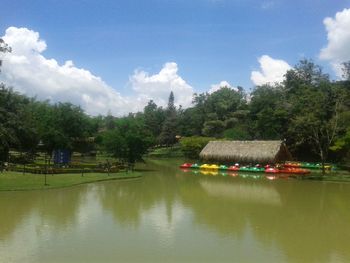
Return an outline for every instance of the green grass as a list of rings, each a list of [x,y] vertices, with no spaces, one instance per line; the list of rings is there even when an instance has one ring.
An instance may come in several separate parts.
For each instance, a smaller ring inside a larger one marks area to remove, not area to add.
[[[172,157],[183,157],[183,153],[180,146],[175,146],[171,147],[163,147],[154,149],[147,154],[148,157],[167,158]]]
[[[131,172],[127,173],[125,172],[111,173],[109,177],[107,173],[87,173],[82,176],[79,174],[63,174],[47,175],[47,185],[44,185],[44,179],[45,175],[41,174],[32,174],[28,173],[24,174],[16,172],[5,172],[0,174],[0,191],[30,190],[49,189],[67,187],[87,183],[110,180],[127,179],[137,178],[141,177],[141,172]]]

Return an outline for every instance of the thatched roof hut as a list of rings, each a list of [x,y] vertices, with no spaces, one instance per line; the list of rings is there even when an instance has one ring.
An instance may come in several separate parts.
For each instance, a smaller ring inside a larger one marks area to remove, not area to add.
[[[203,149],[200,154],[200,158],[205,161],[216,162],[230,163],[234,162],[249,163],[273,163],[280,162],[288,160],[292,160],[292,157],[286,146],[283,141],[210,141]]]

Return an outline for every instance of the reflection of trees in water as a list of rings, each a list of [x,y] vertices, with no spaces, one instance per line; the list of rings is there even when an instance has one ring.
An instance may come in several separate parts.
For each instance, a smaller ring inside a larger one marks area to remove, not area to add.
[[[332,256],[338,255],[350,258],[349,244],[350,240],[350,231],[349,227],[350,217],[350,204],[346,201],[350,199],[350,185],[332,184],[324,184],[317,182],[280,181],[272,182],[261,180],[256,181],[248,179],[206,176],[189,178],[181,187],[181,195],[184,205],[191,207],[195,215],[196,223],[205,225],[224,235],[242,237],[248,226],[253,232],[255,237],[264,245],[268,246],[273,245],[281,248],[290,262],[330,262]],[[269,203],[268,198],[280,198],[279,201],[273,200]]]
[[[5,239],[9,235],[15,230],[17,225],[21,223],[30,213],[35,205],[36,201],[34,197],[28,198],[28,192],[4,192],[0,194],[0,206],[1,210],[0,223],[0,239]]]
[[[349,227],[350,217],[350,204],[346,201],[350,199],[350,185],[333,184],[331,183],[326,184],[309,182],[288,183],[284,189],[279,187],[283,201],[283,209],[271,209],[264,211],[258,211],[252,215],[251,220],[256,227],[255,232],[257,237],[264,242],[271,240],[277,241],[291,262],[330,262],[334,260],[333,256],[342,256],[348,260],[350,257],[349,245],[350,239],[350,231]],[[257,220],[258,216],[262,220]]]
[[[0,193],[0,205],[1,209],[0,224],[0,238],[4,239],[14,232],[19,225],[31,216],[37,215],[41,218],[41,223],[51,226],[53,230],[56,228],[60,230],[66,227],[74,222],[77,212],[82,200],[82,196],[86,194],[86,186],[80,186],[82,187],[77,187],[62,189],[42,191],[9,192]]]
[[[105,184],[99,188],[102,207],[107,211],[111,213],[116,220],[121,224],[138,226],[140,222],[143,213],[149,210],[158,204],[164,202],[166,206],[166,210],[168,219],[170,222],[172,219],[172,208],[176,198],[177,186],[176,188],[177,180],[173,176],[169,176],[161,172],[149,172],[142,178],[130,181],[122,181],[109,184]]]

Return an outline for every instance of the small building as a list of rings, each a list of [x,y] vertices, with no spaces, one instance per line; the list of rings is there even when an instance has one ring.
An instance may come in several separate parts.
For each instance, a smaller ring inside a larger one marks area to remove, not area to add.
[[[293,159],[285,144],[283,141],[210,141],[203,149],[200,154],[200,158],[205,162],[228,163],[238,162],[241,163],[275,163],[282,162]]]

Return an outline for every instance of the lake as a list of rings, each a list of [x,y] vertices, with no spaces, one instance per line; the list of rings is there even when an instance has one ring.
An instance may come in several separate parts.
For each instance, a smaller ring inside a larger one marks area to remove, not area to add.
[[[346,262],[350,262],[350,183],[332,183],[291,179],[270,180],[263,176],[232,176],[225,174],[205,174],[190,172],[184,172],[177,167],[182,162],[177,160],[154,160],[138,167],[145,170],[143,177],[139,179],[102,182],[55,190],[14,192],[0,192],[0,262],[168,262]]]

